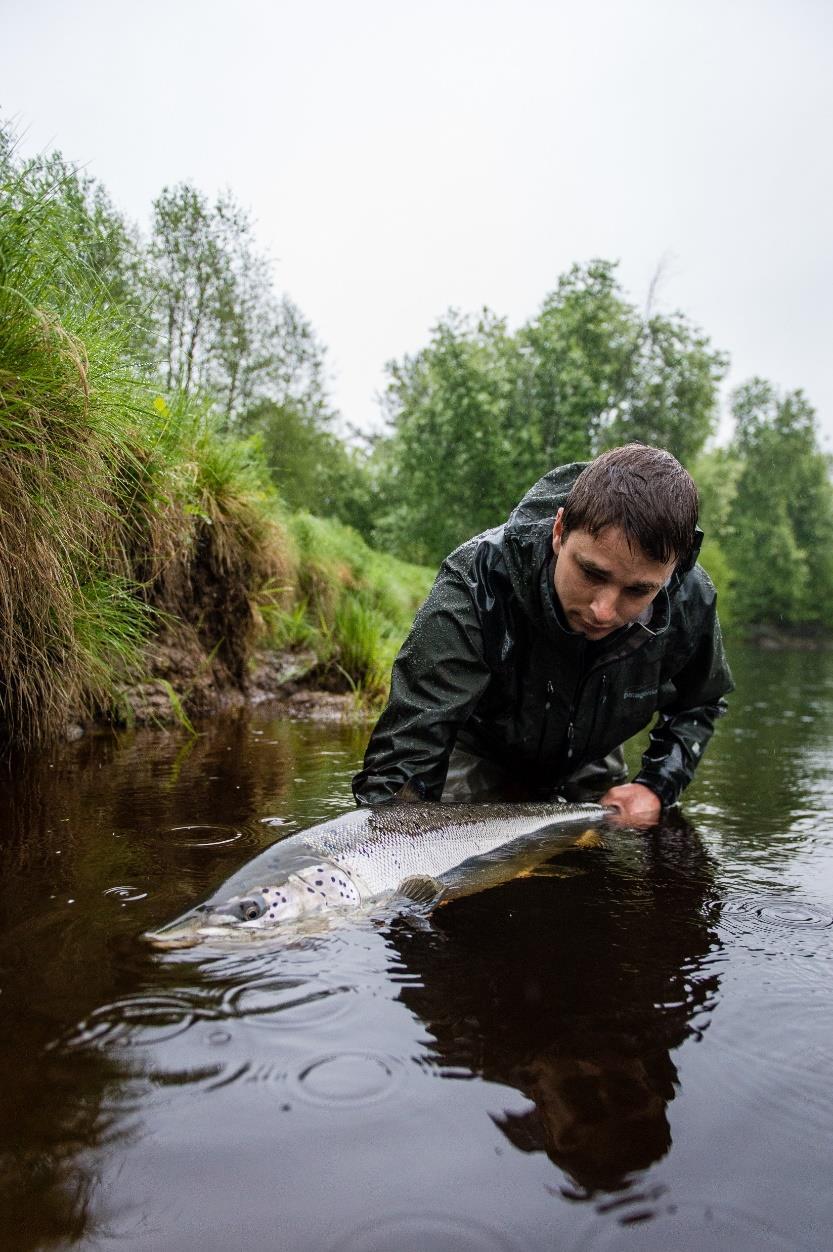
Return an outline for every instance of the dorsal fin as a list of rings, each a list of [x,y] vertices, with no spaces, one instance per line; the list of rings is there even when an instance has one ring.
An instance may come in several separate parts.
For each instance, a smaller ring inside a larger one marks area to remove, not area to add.
[[[424,803],[424,789],[417,779],[411,778],[399,790],[393,798],[397,801],[407,803]]]

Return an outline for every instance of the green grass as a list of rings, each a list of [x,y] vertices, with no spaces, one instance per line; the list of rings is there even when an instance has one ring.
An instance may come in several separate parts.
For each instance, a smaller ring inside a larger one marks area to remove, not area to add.
[[[13,738],[31,738],[39,729],[54,728],[70,705],[90,707],[106,684],[104,673],[115,657],[132,658],[147,628],[147,607],[125,593],[129,578],[118,502],[111,490],[114,465],[131,456],[125,429],[115,414],[132,403],[132,382],[124,368],[120,336],[88,274],[73,271],[69,245],[62,235],[56,206],[42,195],[29,195],[23,182],[4,185],[0,207],[0,673],[3,719]]]
[[[256,646],[312,649],[323,681],[341,684],[374,701],[384,694],[391,660],[430,581],[429,572],[374,552],[350,528],[305,514],[290,514],[272,484],[259,442],[223,434],[210,403],[161,394],[130,354],[135,332],[94,275],[76,256],[73,221],[62,208],[60,185],[50,191],[7,163],[0,170],[0,721],[5,740],[26,745],[59,733],[71,717],[130,718],[130,684],[154,679],[154,649],[166,635],[194,650],[191,669],[242,687]],[[168,692],[173,713],[183,726],[190,726],[189,687],[156,676]]]
[[[433,573],[424,567],[411,565],[371,549],[354,530],[337,522],[300,512],[287,518],[287,529],[294,542],[297,569],[292,620],[302,646],[312,646],[318,653],[322,666],[342,675],[348,685],[370,703],[378,703],[386,694],[391,664],[417,609],[430,587]]]
[[[59,731],[69,716],[106,715],[123,706],[125,686],[142,673],[149,635],[177,617],[189,623],[208,651],[221,639],[228,672],[239,676],[258,628],[257,599],[263,587],[285,576],[279,520],[255,446],[220,436],[209,409],[162,398],[143,380],[128,351],[128,331],[92,273],[74,259],[71,234],[61,212],[59,187],[51,197],[8,170],[0,199],[0,714],[6,740],[28,743]]]

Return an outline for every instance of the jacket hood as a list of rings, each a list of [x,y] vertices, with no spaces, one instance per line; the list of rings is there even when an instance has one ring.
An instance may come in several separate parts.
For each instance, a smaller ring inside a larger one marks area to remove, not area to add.
[[[558,509],[564,505],[570,490],[577,477],[589,462],[570,463],[553,469],[537,481],[516,506],[505,525],[503,548],[508,571],[515,592],[531,619],[546,629],[564,629],[558,621],[557,604],[550,571],[552,564],[552,529]],[[690,559],[683,565],[677,566],[662,591],[649,606],[648,617],[644,614],[638,620],[651,634],[665,631],[670,617],[670,601],[696,562],[703,539],[703,533],[699,526],[695,529],[695,541]]]

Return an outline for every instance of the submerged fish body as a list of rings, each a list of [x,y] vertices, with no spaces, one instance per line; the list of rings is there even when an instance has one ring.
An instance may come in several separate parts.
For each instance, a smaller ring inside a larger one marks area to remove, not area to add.
[[[593,804],[407,804],[393,802],[353,811],[276,842],[229,877],[208,900],[159,930],[147,932],[145,938],[159,948],[187,947],[211,939],[248,939],[277,933],[282,925],[314,916],[349,911],[401,897],[431,905],[506,881],[575,842],[578,829],[602,820],[607,810]]]

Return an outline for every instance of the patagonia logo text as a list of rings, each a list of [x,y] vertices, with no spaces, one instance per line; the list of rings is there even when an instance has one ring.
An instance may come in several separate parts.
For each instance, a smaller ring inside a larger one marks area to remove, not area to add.
[[[643,699],[657,695],[655,686],[642,689],[633,691],[625,691],[623,699]]]

